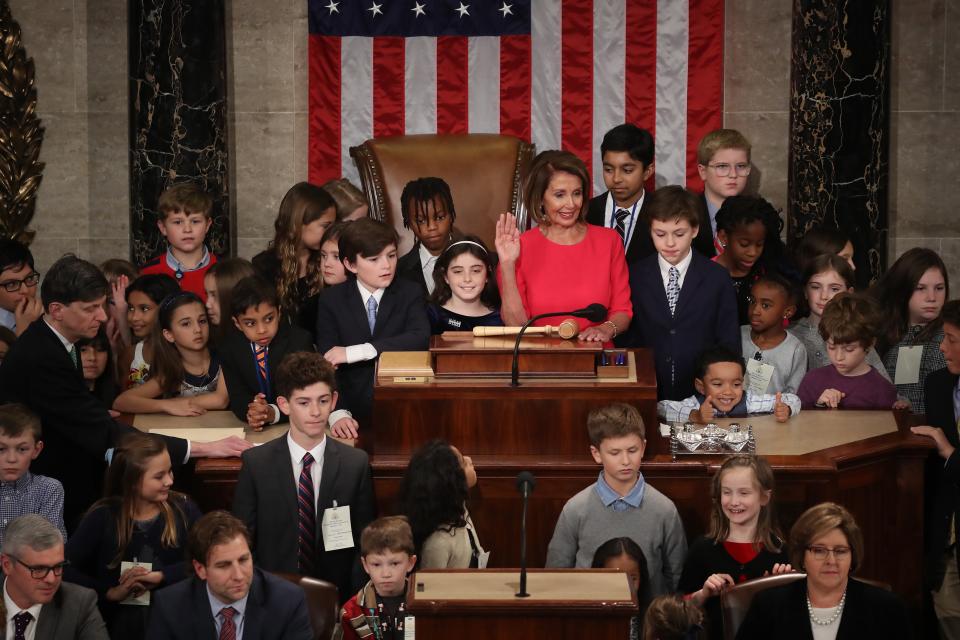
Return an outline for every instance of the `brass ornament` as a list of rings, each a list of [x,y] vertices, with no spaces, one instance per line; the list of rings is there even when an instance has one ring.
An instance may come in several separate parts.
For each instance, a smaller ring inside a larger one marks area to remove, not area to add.
[[[38,160],[44,132],[36,112],[37,100],[33,59],[27,57],[22,43],[20,25],[13,20],[7,0],[0,0],[0,237],[15,239],[25,244],[30,244],[36,232],[26,229],[35,214],[36,195],[41,182],[44,163]]]

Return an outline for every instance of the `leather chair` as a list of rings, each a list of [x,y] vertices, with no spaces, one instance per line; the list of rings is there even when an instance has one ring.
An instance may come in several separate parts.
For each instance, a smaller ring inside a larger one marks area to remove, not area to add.
[[[522,203],[522,186],[534,154],[534,146],[516,137],[492,134],[416,135],[373,138],[349,150],[358,168],[364,192],[370,205],[370,216],[392,225],[401,237],[400,256],[409,251],[413,243],[413,234],[403,226],[400,197],[406,183],[416,178],[434,176],[442,178],[450,185],[457,216],[455,225],[461,232],[479,236],[492,251],[497,217],[507,210],[517,215],[519,229],[527,229],[526,213]]]
[[[724,639],[733,640],[749,609],[752,601],[756,594],[769,588],[781,586],[806,578],[806,573],[789,573],[764,577],[744,582],[721,592],[721,603]]]
[[[316,578],[287,573],[276,572],[275,575],[301,587],[305,593],[309,618],[314,631],[314,640],[330,640],[339,621],[339,614],[340,610],[337,587],[333,584]]]

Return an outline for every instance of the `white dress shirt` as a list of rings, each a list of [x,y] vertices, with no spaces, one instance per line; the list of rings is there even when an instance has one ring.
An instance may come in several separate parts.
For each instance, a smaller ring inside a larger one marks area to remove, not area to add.
[[[661,256],[657,256],[665,292],[667,290],[669,279],[669,269],[674,266],[679,270],[678,288],[682,289],[686,273],[692,261],[692,257],[693,251],[691,246],[687,254],[677,265],[672,265]]]
[[[15,636],[14,617],[22,611],[28,611],[32,617],[25,630],[24,635],[25,640],[34,640],[37,625],[37,621],[43,604],[36,604],[24,610],[19,608],[10,597],[7,588],[7,584],[5,581],[3,589],[3,596],[7,614],[6,621],[6,638],[13,639]]]
[[[421,242],[419,245],[419,254],[420,262],[425,283],[429,294],[433,293],[435,286],[433,275],[434,268],[439,257],[432,255]]]
[[[616,228],[616,211],[619,209],[626,209],[631,211],[631,216],[625,220],[625,230],[626,236],[624,244],[627,249],[638,226],[642,226],[639,218],[645,197],[645,191],[642,191],[640,197],[635,204],[630,207],[621,207],[617,205],[613,198],[612,193],[608,192],[605,207],[606,214],[605,219],[605,226],[615,230]]]
[[[314,460],[314,462],[310,470],[313,487],[314,510],[316,511],[325,450],[327,440],[325,436],[319,444],[309,451]],[[294,477],[295,487],[299,482],[299,478],[303,468],[302,460],[304,456],[308,451],[295,442],[288,431],[287,438],[288,449],[290,453]]]
[[[0,308],[0,326],[6,327],[12,331],[16,332],[16,321],[15,314],[12,312],[2,308]]]
[[[235,636],[236,640],[242,640],[245,618],[245,610],[249,593],[239,600],[226,605],[210,592],[208,585],[207,592],[218,638],[222,626],[223,620],[219,614],[222,608],[231,607],[236,611],[233,617],[235,628]]]

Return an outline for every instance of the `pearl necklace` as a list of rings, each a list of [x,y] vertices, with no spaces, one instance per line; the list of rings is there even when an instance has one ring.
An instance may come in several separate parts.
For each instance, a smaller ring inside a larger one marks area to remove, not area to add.
[[[845,590],[832,616],[825,620],[816,617],[813,611],[812,604],[808,595],[806,599],[810,620],[815,624],[822,626],[828,626],[833,624],[842,614],[845,602],[846,594],[846,590]]]

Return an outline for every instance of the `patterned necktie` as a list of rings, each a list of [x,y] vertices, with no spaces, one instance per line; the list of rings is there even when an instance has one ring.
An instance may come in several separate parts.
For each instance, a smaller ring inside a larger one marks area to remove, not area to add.
[[[299,477],[298,486],[298,561],[300,574],[313,575],[315,567],[316,515],[315,511],[314,489],[311,471],[314,459],[308,451],[302,458],[302,469]]]
[[[26,629],[33,617],[28,611],[23,611],[13,616],[14,626],[14,640],[25,640],[25,633]]]
[[[255,356],[258,374],[262,382],[266,383],[267,377],[267,355],[268,347],[258,345],[255,348]]]
[[[669,270],[669,276],[666,291],[667,300],[670,310],[672,316],[675,312],[680,293],[679,276],[679,271],[675,266],[671,266]]]
[[[231,607],[225,607],[220,610],[220,614],[222,621],[218,640],[236,640],[236,626],[233,619],[237,611]]]
[[[368,299],[366,303],[368,324],[371,335],[373,334],[376,320],[378,305],[376,298],[371,295]]]
[[[630,211],[623,209],[617,209],[615,216],[615,229],[621,238],[622,242],[626,243],[626,233],[625,220],[631,215]]]
[[[80,362],[78,350],[76,346],[72,345],[69,353],[76,369],[80,370]]]

